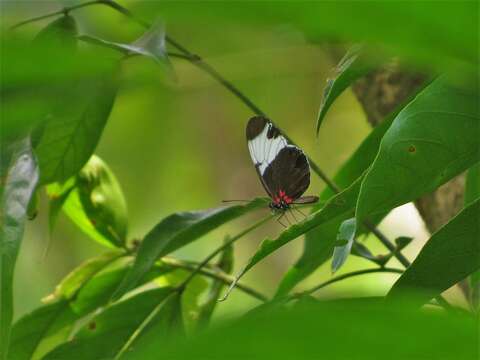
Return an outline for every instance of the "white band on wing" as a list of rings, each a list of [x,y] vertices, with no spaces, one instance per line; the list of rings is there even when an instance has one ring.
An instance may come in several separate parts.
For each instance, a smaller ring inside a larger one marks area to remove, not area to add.
[[[264,128],[256,137],[251,140],[247,142],[249,150],[252,160],[255,165],[259,170],[260,174],[263,175],[265,171],[268,166],[275,158],[281,150],[288,145],[287,141],[281,134],[276,137],[268,138],[268,133],[273,124],[267,122]]]

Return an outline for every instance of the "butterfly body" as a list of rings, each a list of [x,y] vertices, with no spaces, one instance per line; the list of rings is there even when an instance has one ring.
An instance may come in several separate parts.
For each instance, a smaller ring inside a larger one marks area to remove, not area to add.
[[[247,142],[250,154],[261,182],[267,193],[272,200],[269,206],[274,212],[285,212],[294,204],[305,204],[317,202],[318,197],[314,196],[301,197],[307,189],[310,183],[310,170],[308,160],[301,149],[288,143],[286,139],[270,120],[262,116],[255,116],[250,119],[247,125],[246,132]]]

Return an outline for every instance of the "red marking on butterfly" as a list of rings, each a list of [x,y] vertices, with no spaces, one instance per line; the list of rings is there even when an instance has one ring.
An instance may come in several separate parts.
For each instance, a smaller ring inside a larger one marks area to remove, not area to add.
[[[293,199],[287,196],[284,190],[279,190],[278,196],[274,196],[276,197],[273,199],[275,204],[281,204],[279,203],[283,200],[286,204],[291,204],[293,201]]]

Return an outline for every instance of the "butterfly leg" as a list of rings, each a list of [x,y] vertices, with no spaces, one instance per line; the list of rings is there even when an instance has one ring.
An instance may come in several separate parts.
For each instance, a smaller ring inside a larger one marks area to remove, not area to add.
[[[285,214],[283,211],[277,219],[276,219],[278,223],[282,225],[284,228],[288,228],[287,227],[283,222],[282,224],[281,220],[284,216]]]
[[[293,209],[300,213],[305,219],[307,217],[299,208],[295,207],[293,207]]]
[[[294,214],[294,213],[290,207],[289,209],[290,213],[294,219],[295,223],[298,223],[298,220]]]
[[[285,218],[287,221],[289,226],[293,225],[292,224],[292,223],[289,217],[288,216],[288,212],[286,209],[284,212]]]

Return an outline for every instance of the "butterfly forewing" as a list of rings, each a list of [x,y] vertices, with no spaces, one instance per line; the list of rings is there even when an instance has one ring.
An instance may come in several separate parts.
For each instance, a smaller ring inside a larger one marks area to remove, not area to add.
[[[309,185],[310,181],[310,173],[308,161],[302,150],[295,146],[288,144],[286,140],[275,126],[266,117],[256,116],[249,120],[246,131],[247,142],[251,157],[263,186],[270,197],[275,201],[281,198],[291,201],[297,199],[305,192]]]

